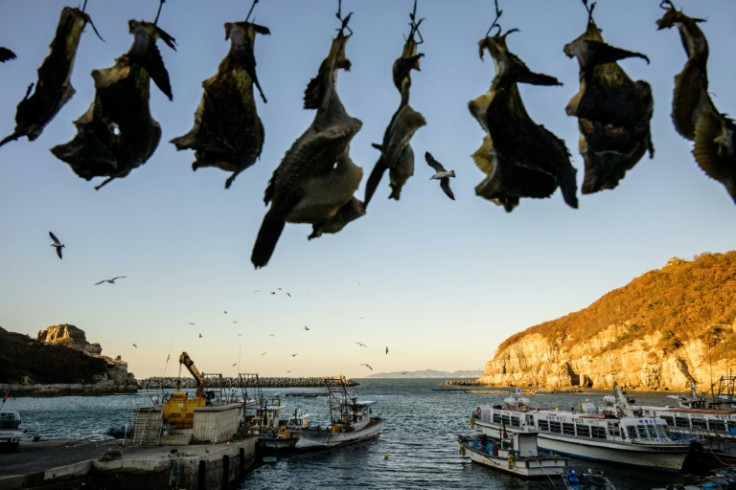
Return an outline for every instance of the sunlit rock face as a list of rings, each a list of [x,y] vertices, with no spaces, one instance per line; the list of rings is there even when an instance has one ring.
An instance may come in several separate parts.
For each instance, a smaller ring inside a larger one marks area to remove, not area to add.
[[[486,363],[480,383],[496,386],[540,387],[547,389],[585,388],[590,389],[610,389],[615,381],[625,389],[687,391],[693,383],[703,391],[723,375],[729,375],[730,348],[736,341],[736,311],[732,299],[736,293],[736,251],[723,254],[702,254],[691,261],[672,259],[661,269],[647,272],[627,285],[608,293],[588,307],[561,318],[532,327],[509,338],[500,345],[492,359]]]
[[[102,351],[102,346],[98,343],[91,343],[87,342],[85,332],[76,326],[68,324],[59,324],[61,325],[50,326],[45,329],[38,332],[36,339],[47,344],[59,345],[75,349],[91,355],[100,355]]]

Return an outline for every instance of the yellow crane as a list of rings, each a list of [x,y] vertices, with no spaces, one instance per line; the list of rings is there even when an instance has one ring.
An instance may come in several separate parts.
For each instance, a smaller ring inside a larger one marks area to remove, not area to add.
[[[179,388],[164,405],[163,416],[164,421],[177,428],[192,428],[193,422],[194,408],[204,407],[207,401],[204,395],[204,377],[196,368],[193,361],[186,352],[182,352],[179,358],[180,366],[184,365],[197,382],[197,386],[194,398],[188,398],[188,394]]]

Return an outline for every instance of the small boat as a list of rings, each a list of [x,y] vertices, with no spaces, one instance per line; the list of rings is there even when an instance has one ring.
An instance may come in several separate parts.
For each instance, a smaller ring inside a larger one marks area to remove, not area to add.
[[[0,413],[0,449],[11,450],[17,450],[19,447],[21,438],[22,438],[26,431],[20,427],[22,420],[19,412],[15,411],[4,411]]]
[[[595,472],[589,469],[583,472],[579,472],[574,468],[568,468],[564,481],[566,490],[616,490],[616,487],[612,484],[610,480],[601,473]]]
[[[133,436],[133,427],[124,425],[119,427],[110,427],[107,432],[107,436],[108,435],[115,438],[123,438],[121,439],[130,438]]]
[[[295,448],[300,436],[301,430],[309,426],[309,415],[303,414],[299,408],[295,409],[293,416],[287,421],[280,420],[280,412],[282,408],[277,395],[272,402],[264,405],[261,409],[257,409],[257,416],[262,422],[262,431],[256,442],[257,448],[262,454],[270,454],[286,452]]]
[[[372,401],[359,401],[354,397],[349,396],[346,389],[346,379],[342,377],[324,378],[328,391],[331,423],[329,427],[310,426],[301,430],[297,449],[337,447],[378,437],[387,422],[384,418],[372,416],[372,411],[371,407],[378,402]]]
[[[500,471],[527,479],[538,479],[564,475],[567,464],[565,459],[550,455],[545,456],[538,453],[537,438],[537,432],[530,431],[513,433],[498,441],[490,441],[485,434],[470,436],[457,435],[461,446],[461,453],[465,456],[468,452],[472,461]]]

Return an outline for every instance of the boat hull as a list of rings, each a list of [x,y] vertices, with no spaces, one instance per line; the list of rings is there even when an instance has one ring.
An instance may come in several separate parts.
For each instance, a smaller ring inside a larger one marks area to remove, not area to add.
[[[565,474],[567,464],[565,459],[558,458],[539,458],[531,459],[521,458],[509,460],[508,455],[500,451],[497,457],[485,450],[475,448],[470,444],[463,443],[463,446],[473,462],[486,466],[505,473],[510,474],[527,479],[541,479],[553,476],[561,476]]]
[[[290,438],[268,437],[260,437],[257,439],[256,446],[257,450],[262,454],[273,454],[282,453],[294,450],[299,440],[297,437]]]
[[[384,418],[372,418],[369,424],[361,430],[344,432],[333,432],[328,429],[305,429],[301,431],[299,440],[296,445],[297,449],[334,447],[351,444],[378,437],[381,431],[385,428],[386,422]]]
[[[538,432],[538,445],[540,449],[583,459],[602,461],[646,468],[676,472],[680,471],[690,448],[686,446],[667,446],[627,444],[604,440],[566,437],[565,436]],[[490,423],[475,421],[476,426],[489,437],[496,438],[503,427]],[[507,426],[504,430],[511,431]]]

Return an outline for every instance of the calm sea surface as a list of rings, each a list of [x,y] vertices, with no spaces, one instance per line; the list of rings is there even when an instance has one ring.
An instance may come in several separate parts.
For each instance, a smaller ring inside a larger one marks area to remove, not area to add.
[[[360,399],[379,401],[372,410],[387,419],[387,426],[378,439],[343,448],[279,457],[276,463],[261,466],[251,471],[240,485],[240,489],[356,488],[469,489],[535,489],[564,488],[561,481],[525,482],[473,463],[460,455],[456,434],[470,434],[469,421],[471,412],[480,404],[499,402],[507,395],[501,390],[493,393],[472,394],[461,391],[438,391],[440,379],[360,379],[361,385],[348,390]],[[29,437],[38,436],[45,438],[105,439],[108,427],[129,424],[136,407],[151,405],[150,393],[96,397],[10,398],[4,408],[20,410]],[[570,459],[570,464],[581,471],[587,468],[603,471],[620,489],[663,487],[667,484],[687,482],[687,476]],[[328,418],[327,397],[287,396],[296,393],[318,393],[324,389],[263,389],[265,395],[281,394],[284,415],[298,406],[323,426]],[[600,403],[605,392],[588,392],[574,395],[526,394],[535,406],[552,407],[557,403],[562,407],[576,406],[579,399]],[[664,394],[632,394],[640,404],[671,404]]]

